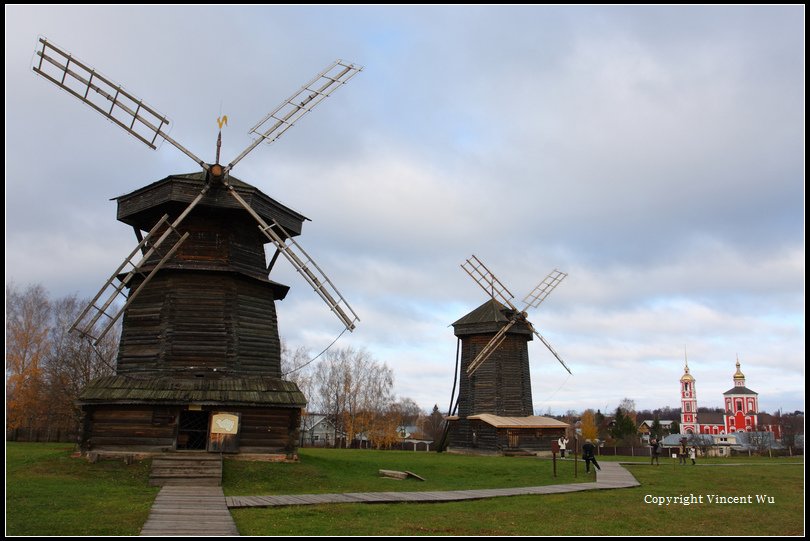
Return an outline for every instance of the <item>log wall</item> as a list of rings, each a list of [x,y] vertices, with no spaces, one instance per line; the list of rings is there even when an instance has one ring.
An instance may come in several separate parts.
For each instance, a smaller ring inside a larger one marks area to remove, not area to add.
[[[246,374],[280,377],[280,343],[271,285],[230,273],[207,273],[176,271],[160,271],[135,299],[124,315],[118,358],[117,372],[121,374],[190,374],[203,370],[208,378],[217,369],[220,376]]]
[[[461,337],[461,374],[459,384],[459,402],[458,415],[464,417],[481,413],[488,413],[500,416],[533,416],[531,385],[529,369],[528,346],[529,337],[524,334],[507,333],[506,338],[496,351],[471,376],[467,376],[467,367],[495,334],[478,334]]]
[[[85,436],[81,446],[83,450],[161,452],[175,450],[178,431],[178,422],[183,406],[125,406],[103,405],[103,406],[85,406]],[[241,414],[238,442],[239,452],[272,453],[288,453],[296,451],[299,436],[300,408],[273,408],[238,406],[202,406],[202,411],[237,413]]]

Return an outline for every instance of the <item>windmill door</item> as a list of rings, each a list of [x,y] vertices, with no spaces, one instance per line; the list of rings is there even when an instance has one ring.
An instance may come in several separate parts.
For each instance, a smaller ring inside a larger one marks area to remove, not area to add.
[[[210,412],[206,411],[181,410],[179,418],[179,422],[177,440],[177,450],[205,450],[207,444]]]
[[[507,430],[508,442],[508,447],[511,449],[519,448],[520,444],[519,431],[513,430]]]
[[[237,453],[239,450],[239,445],[240,413],[214,412],[211,419],[210,434],[208,444],[208,451],[212,452],[229,453]]]

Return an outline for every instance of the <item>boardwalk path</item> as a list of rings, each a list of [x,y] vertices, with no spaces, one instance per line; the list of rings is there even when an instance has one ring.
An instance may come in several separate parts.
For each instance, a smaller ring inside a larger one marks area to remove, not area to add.
[[[617,462],[603,462],[595,482],[515,488],[423,492],[378,492],[331,494],[305,494],[282,496],[224,496],[221,487],[201,487],[165,486],[158,495],[140,535],[240,535],[227,508],[267,507],[337,503],[443,502],[470,500],[506,496],[544,494],[555,494],[590,490],[620,488],[639,486],[638,481]]]
[[[598,472],[596,482],[587,483],[552,485],[532,487],[426,492],[381,492],[326,494],[305,494],[281,496],[230,496],[225,498],[228,508],[265,507],[335,503],[383,503],[406,502],[437,502],[469,500],[505,496],[540,494],[555,494],[588,490],[631,487],[640,485],[637,480],[624,468],[620,464],[613,462],[605,462],[601,464],[602,470]]]
[[[156,497],[147,520],[141,531],[140,536],[188,536],[192,535],[213,536],[240,535],[225,502],[225,496],[220,486],[183,486],[171,485],[163,487]]]

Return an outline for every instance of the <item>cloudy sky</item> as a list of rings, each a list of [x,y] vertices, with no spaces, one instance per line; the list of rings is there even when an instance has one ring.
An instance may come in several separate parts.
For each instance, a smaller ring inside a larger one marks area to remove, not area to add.
[[[116,221],[113,198],[171,174],[196,171],[195,164],[168,143],[153,151],[30,70],[38,35],[45,36],[172,119],[171,136],[207,161],[213,161],[218,115],[231,119],[223,134],[223,161],[229,161],[251,142],[246,132],[264,115],[337,57],[365,66],[364,70],[272,146],[256,148],[232,173],[311,219],[299,239],[361,316],[357,330],[340,338],[338,346],[364,347],[395,370],[397,395],[414,398],[424,408],[447,407],[452,386],[456,340],[449,325],[487,299],[458,265],[476,253],[520,300],[554,267],[570,275],[529,318],[574,371],[570,377],[538,340],[530,344],[535,410],[613,409],[627,396],[642,408],[679,405],[678,383],[686,350],[701,406],[721,406],[722,392],[731,387],[736,356],[765,411],[804,409],[804,31],[804,6],[764,7],[50,7],[5,6],[6,278],[20,285],[42,282],[53,295],[92,295],[136,243],[131,228]],[[290,345],[320,351],[340,333],[342,326],[285,261],[278,263],[273,278],[293,287],[278,309],[281,333]]]

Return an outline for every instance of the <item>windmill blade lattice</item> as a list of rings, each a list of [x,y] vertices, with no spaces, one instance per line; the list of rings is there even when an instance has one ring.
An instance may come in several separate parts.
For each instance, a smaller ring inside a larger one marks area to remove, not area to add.
[[[233,188],[230,184],[225,184],[233,196],[257,222],[260,230],[276,247],[313,288],[345,326],[348,330],[353,331],[359,318],[331,281],[314,261],[284,229],[279,223],[274,220],[272,225],[268,225]]]
[[[461,265],[461,266],[480,287],[492,298],[505,304],[513,310],[517,311],[517,308],[512,304],[511,299],[515,297],[474,254]]]
[[[550,344],[539,332],[537,332],[533,325],[529,322],[530,327],[533,332],[549,350],[568,372],[569,374],[573,374],[569,368],[566,364]]]
[[[342,60],[338,60],[329,66],[268,114],[248,132],[257,136],[253,143],[225,167],[225,174],[262,142],[273,143],[299,120],[316,106],[363,69],[362,67],[344,63]]]
[[[138,98],[123,89],[121,85],[111,81],[86,64],[44,39],[40,38],[41,50],[37,50],[38,61],[33,67],[33,71],[50,81],[80,100],[154,150],[158,137],[170,143],[188,156],[205,170],[209,168],[205,162],[166,134],[162,129],[170,123],[165,115],[161,114]]]
[[[568,274],[555,269],[542,281],[536,286],[534,290],[527,295],[523,300],[526,305],[524,311],[530,307],[535,308],[541,304],[545,299]]]

